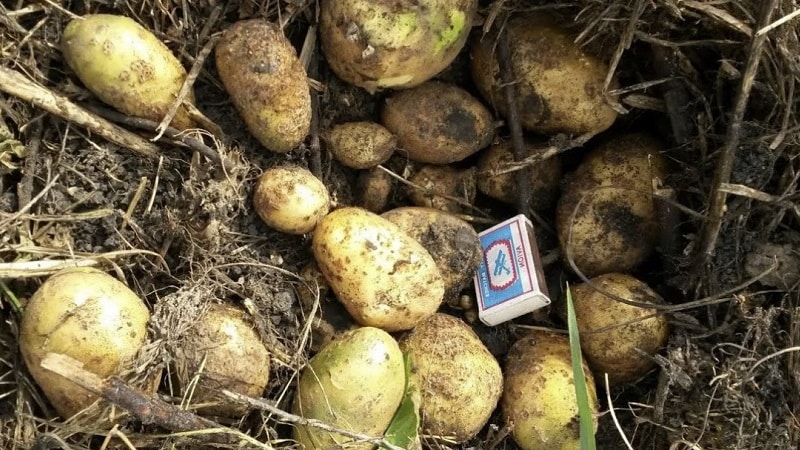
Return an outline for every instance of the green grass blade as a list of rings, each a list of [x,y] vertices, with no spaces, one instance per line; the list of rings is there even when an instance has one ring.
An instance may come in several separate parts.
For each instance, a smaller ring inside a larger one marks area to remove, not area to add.
[[[594,437],[593,414],[589,401],[586,379],[583,369],[578,326],[569,286],[568,284],[566,290],[568,325],[573,373],[580,419],[580,441],[582,450],[595,450],[596,446]]]
[[[417,387],[408,382],[412,368],[412,364],[408,353],[403,353],[406,379],[404,396],[385,434],[386,441],[394,445],[407,449],[421,449],[421,445],[418,431],[420,424],[420,417],[419,412],[421,400],[421,395]]]

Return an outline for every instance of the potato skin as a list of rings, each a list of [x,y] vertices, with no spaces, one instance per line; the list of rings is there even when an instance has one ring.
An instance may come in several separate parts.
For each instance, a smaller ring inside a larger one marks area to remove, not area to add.
[[[19,338],[20,350],[28,370],[60,416],[68,418],[89,406],[100,397],[66,379],[39,366],[41,361],[48,352],[63,354],[84,363],[85,369],[103,378],[117,374],[123,365],[133,360],[145,341],[150,314],[143,301],[124,284],[112,276],[93,268],[72,268],[59,271],[48,278],[29,300],[23,312]]]
[[[397,138],[382,125],[372,122],[350,122],[335,125],[323,135],[329,150],[339,162],[348,167],[356,169],[363,169],[372,168],[387,161],[392,155],[397,145]]]
[[[422,432],[438,436],[453,436],[456,442],[463,442],[476,435],[486,423],[496,407],[502,393],[503,377],[499,364],[471,328],[459,319],[445,314],[437,313],[422,321],[411,331],[400,339],[400,348],[411,357],[412,369],[409,383],[418,385],[421,395]]]
[[[605,295],[588,284],[582,283],[572,287],[575,312],[581,336],[581,344],[584,355],[598,375],[608,372],[610,385],[635,381],[656,366],[654,361],[639,354],[636,348],[652,356],[666,344],[669,336],[669,327],[667,317],[662,314],[654,317],[644,318],[656,313],[655,309],[641,308],[625,304]],[[663,299],[645,283],[629,275],[616,273],[601,275],[590,280],[598,288],[625,299],[643,303],[664,304]],[[631,321],[636,321],[627,325],[616,327],[600,332],[594,331]]]
[[[184,68],[170,50],[149,31],[128,17],[108,14],[95,14],[72,20],[64,30],[61,45],[65,60],[89,90],[99,97],[102,101],[127,114],[159,122],[163,119],[178,94],[187,74]],[[179,129],[191,128],[192,122],[186,109],[181,106],[170,125]],[[191,92],[185,99],[190,102],[195,101]]]
[[[588,133],[598,133],[610,127],[618,114],[606,102],[603,92],[608,66],[598,59],[585,53],[573,43],[573,39],[566,31],[555,25],[552,19],[542,14],[515,14],[504,24],[510,46],[511,62],[517,81],[517,109],[522,126],[529,130],[544,134],[567,133],[579,134]],[[499,66],[494,52],[497,39],[497,26],[492,32],[476,40],[471,49],[473,78],[482,95],[504,116],[508,115],[499,74]]]
[[[414,88],[396,92],[388,98],[381,112],[382,122],[388,129],[397,135],[399,146],[406,151],[412,161],[434,164],[447,164],[460,161],[489,145],[494,135],[493,118],[490,111],[477,99],[463,89],[454,85],[437,81],[430,81]]]
[[[275,152],[287,152],[298,146],[309,133],[311,121],[311,100],[306,73],[298,57],[295,49],[276,25],[260,19],[238,21],[225,31],[215,50],[217,68],[221,80],[252,135],[266,148]]]
[[[363,325],[376,327],[389,331],[399,331],[414,327],[419,321],[435,312],[442,302],[444,291],[444,282],[434,260],[424,247],[390,221],[363,209],[351,207],[345,207],[332,212],[321,220],[314,233],[312,243],[313,252],[320,269],[336,296],[356,321]]]
[[[283,232],[291,234],[303,234],[311,232],[320,220],[330,211],[330,197],[327,189],[324,184],[309,171],[297,166],[284,166],[266,169],[259,179],[255,188],[253,200],[255,209],[263,221],[271,227]]]
[[[456,214],[469,211],[469,205],[474,204],[477,190],[476,186],[477,180],[477,169],[473,167],[465,169],[458,169],[450,166],[436,165],[425,165],[410,177],[409,181],[415,185],[408,188],[410,202],[416,206],[429,207]],[[444,197],[458,198],[462,203]]]

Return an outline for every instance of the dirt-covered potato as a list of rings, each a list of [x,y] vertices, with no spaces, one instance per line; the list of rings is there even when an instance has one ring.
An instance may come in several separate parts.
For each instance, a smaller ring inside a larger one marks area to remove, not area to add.
[[[305,70],[294,48],[277,25],[258,19],[237,22],[225,31],[215,50],[217,71],[225,88],[252,135],[266,148],[275,152],[287,152],[298,146],[308,134],[311,122],[311,98]]]
[[[327,144],[327,148],[339,162],[348,167],[359,169],[372,168],[387,161],[394,152],[397,145],[397,139],[390,131],[380,124],[372,122],[349,122],[335,125],[322,136]]]
[[[400,147],[405,150],[412,161],[434,164],[447,164],[462,160],[490,144],[494,134],[493,119],[491,112],[477,99],[463,89],[454,85],[437,81],[431,81],[411,89],[397,92],[388,98],[381,112],[382,123],[397,136]]]
[[[513,424],[512,437],[523,450],[558,449],[580,449],[579,414],[571,360],[568,336],[541,331],[534,331],[514,343],[508,353],[505,368],[504,390],[501,402],[504,419],[508,425]],[[595,415],[598,407],[595,384],[590,370],[584,362],[583,369],[585,375],[590,407]],[[594,427],[596,432],[597,421],[595,416]]]
[[[385,171],[380,168],[371,168],[360,173],[357,181],[356,198],[357,198],[356,205],[375,213],[380,213],[384,211],[389,203],[395,184],[394,178]]]
[[[104,102],[129,115],[160,122],[176,99],[187,74],[183,66],[172,53],[157,37],[133,20],[124,16],[104,14],[95,14],[73,19],[64,30],[61,43],[61,48],[67,63],[87,87]],[[186,108],[180,107],[170,125],[179,129],[186,129],[193,125]],[[184,101],[193,102],[194,96],[190,93]]]
[[[408,179],[414,185],[408,187],[408,195],[411,203],[417,206],[435,208],[446,212],[455,213],[469,212],[470,207],[474,202],[477,190],[477,169],[473,167],[466,169],[458,169],[450,166],[432,165],[424,165]]]
[[[208,308],[187,331],[183,338],[182,344],[176,357],[177,373],[183,391],[192,390],[191,403],[200,406],[199,411],[206,414],[236,417],[246,413],[247,405],[233,402],[220,393],[224,389],[254,397],[261,397],[269,379],[270,365],[270,355],[260,337],[242,310],[231,305],[212,304]],[[195,376],[199,376],[196,385],[189,385]]]
[[[442,302],[444,293],[444,282],[433,258],[422,245],[390,221],[363,209],[352,207],[345,207],[332,212],[321,220],[313,235],[312,248],[317,264],[337,297],[356,321],[363,325],[377,327],[389,331],[405,330],[413,327],[421,320],[435,312]]]
[[[477,187],[480,192],[494,199],[511,204],[516,203],[518,198],[517,172],[512,172],[490,175],[495,172],[506,169],[513,164],[515,160],[510,140],[503,140],[492,144],[489,148],[482,151],[478,163]],[[551,157],[545,160],[529,165],[524,169],[530,184],[531,206],[534,210],[541,210],[551,207],[557,199],[561,174],[561,163],[557,157]],[[526,139],[525,144],[525,157],[532,157],[541,151],[536,147],[534,143]]]
[[[669,327],[667,317],[662,314],[656,316],[657,310],[649,308],[642,308],[626,304],[606,295],[602,291],[639,303],[664,304],[664,300],[645,283],[629,275],[616,273],[601,275],[590,280],[599,290],[588,284],[584,283],[572,287],[575,312],[579,328],[583,353],[598,377],[602,377],[604,373],[608,373],[610,385],[634,381],[641,377],[656,366],[654,360],[639,353],[640,350],[651,357],[665,345],[669,336]]]
[[[653,191],[653,184],[657,179],[663,181],[667,173],[667,162],[662,153],[664,146],[646,134],[628,134],[611,138],[593,150],[580,164],[565,187],[557,206],[556,222],[561,251],[565,262],[572,258],[578,268],[587,276],[616,272],[629,272],[647,258],[651,253],[660,236],[659,218]]]
[[[124,284],[112,276],[93,268],[73,268],[59,271],[46,280],[28,301],[23,313],[19,336],[20,350],[28,370],[58,413],[64,418],[68,418],[94,403],[99,397],[65,378],[41,367],[40,363],[47,353],[63,354],[83,363],[84,369],[103,378],[119,374],[126,364],[132,361],[145,342],[150,314],[144,302]]]
[[[324,184],[309,171],[297,166],[284,166],[271,168],[264,171],[256,184],[253,201],[255,209],[263,221],[271,227],[283,232],[293,234],[304,234],[312,231],[322,217],[328,213],[330,208],[330,197],[327,189]]]
[[[388,211],[380,215],[398,226],[404,231],[423,245],[431,255],[436,263],[443,278],[445,286],[445,300],[449,303],[457,302],[462,288],[471,283],[475,272],[481,261],[483,252],[479,238],[473,227],[468,223],[451,214],[436,209],[420,207],[400,207]]]
[[[343,80],[372,92],[385,88],[399,88],[415,86],[433,77],[451,64],[464,45],[472,25],[478,2],[474,0],[404,0],[388,2],[379,2],[360,0],[322,0],[320,4],[320,37],[324,54],[333,71]]]
[[[311,359],[301,375],[293,404],[293,413],[309,419],[314,419],[341,429],[374,436],[382,435],[390,423],[404,394],[405,382],[405,372],[402,354],[396,341],[387,333],[374,327],[362,327],[348,332],[328,345]],[[372,450],[376,446],[372,442],[356,444],[350,438],[311,427],[297,424],[294,430],[294,439],[307,450],[341,448],[360,450]]]
[[[496,407],[502,392],[503,377],[499,364],[471,328],[459,319],[445,314],[437,313],[424,320],[400,340],[400,348],[411,358],[412,368],[409,382],[419,387],[421,396],[422,431],[428,434],[451,437],[458,442],[463,442],[476,435],[485,424]]]
[[[598,133],[610,127],[616,119],[617,113],[606,101],[603,90],[608,67],[604,62],[586,53],[575,44],[573,36],[555,24],[552,19],[540,13],[528,14],[513,14],[508,21],[496,21],[493,32],[478,38],[471,47],[473,79],[484,97],[503,115],[508,115],[496,54],[497,26],[502,23],[509,43],[511,64],[516,78],[517,97],[516,106],[520,121],[525,128],[542,134],[565,133]]]

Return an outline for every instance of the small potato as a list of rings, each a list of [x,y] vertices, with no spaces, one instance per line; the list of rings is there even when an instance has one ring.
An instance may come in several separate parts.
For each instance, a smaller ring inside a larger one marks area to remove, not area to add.
[[[544,134],[567,133],[575,134],[598,133],[610,127],[616,119],[617,112],[609,106],[604,96],[604,86],[609,67],[600,60],[587,54],[576,45],[572,36],[554,23],[552,19],[541,13],[529,14],[515,14],[507,21],[496,21],[493,32],[479,38],[472,47],[472,73],[474,81],[482,94],[503,116],[507,116],[507,109],[496,55],[497,25],[503,24],[510,48],[510,58],[515,78],[517,91],[516,107],[522,125],[529,130]]]
[[[357,186],[357,205],[374,213],[380,213],[384,211],[389,203],[394,188],[395,182],[391,175],[380,168],[374,168],[362,172],[358,177]]]
[[[590,280],[592,285],[584,283],[572,287],[575,311],[581,338],[581,345],[585,357],[598,376],[608,372],[610,385],[635,381],[656,366],[654,360],[640,354],[637,349],[651,356],[666,345],[669,334],[668,318],[663,314],[653,316],[657,310],[628,305],[606,295],[601,290],[638,303],[663,304],[664,300],[645,283],[629,275],[614,273],[601,275]],[[602,329],[606,331],[595,332]]]
[[[311,98],[305,70],[294,48],[277,25],[258,19],[237,22],[225,31],[216,48],[216,65],[221,80],[252,135],[266,148],[275,152],[287,152],[298,146],[309,133],[311,121]]]
[[[266,224],[280,231],[291,234],[303,234],[311,232],[322,217],[328,213],[330,208],[330,199],[328,191],[324,184],[309,171],[297,166],[274,167],[265,171],[258,180],[254,194],[254,208]]]
[[[397,145],[397,139],[391,132],[381,125],[373,122],[350,122],[333,126],[323,137],[328,144],[328,148],[336,159],[345,166],[356,169],[363,169],[372,168],[387,161],[393,153]]]
[[[331,212],[320,221],[313,235],[312,249],[320,269],[337,297],[356,321],[363,325],[381,328],[387,331],[398,331],[412,328],[421,320],[435,312],[442,302],[444,291],[444,282],[433,258],[423,246],[390,221],[360,208],[346,207]]]
[[[477,190],[477,169],[473,167],[461,170],[447,166],[425,165],[408,179],[415,185],[408,188],[409,198],[414,205],[433,208],[456,214],[469,211],[469,206],[474,203]],[[457,198],[460,202],[453,200]]]
[[[518,197],[517,172],[512,172],[495,175],[489,173],[504,169],[513,164],[515,160],[510,140],[504,140],[493,144],[482,152],[477,167],[478,172],[477,183],[478,190],[489,197],[506,203],[513,204],[517,202]],[[551,207],[555,202],[557,198],[561,176],[561,163],[557,157],[553,157],[530,165],[523,170],[529,180],[531,193],[531,207],[535,210],[542,210]],[[531,157],[540,152],[532,142],[525,140],[525,157]]]
[[[470,327],[459,319],[445,314],[437,313],[424,320],[400,340],[400,348],[411,358],[412,368],[409,383],[419,387],[421,396],[422,431],[428,434],[451,437],[457,442],[463,442],[476,435],[486,423],[497,405],[503,389],[503,377],[500,366]]]
[[[93,268],[72,268],[59,271],[46,280],[30,299],[23,312],[19,338],[20,350],[28,370],[60,416],[69,418],[94,403],[99,397],[66,378],[41,367],[40,363],[48,352],[65,355],[83,363],[84,369],[103,378],[120,374],[120,370],[127,364],[131,363],[145,342],[150,314],[143,301],[124,284],[112,276]]]
[[[490,144],[494,134],[492,114],[481,102],[466,91],[454,85],[436,81],[432,81],[411,89],[397,92],[388,98],[382,110],[382,123],[397,136],[399,145],[407,152],[410,160],[430,164],[447,164],[460,161]]]
[[[126,114],[158,122],[162,120],[175,100],[187,75],[184,68],[173,54],[157,37],[129,17],[105,14],[95,14],[73,19],[64,30],[61,45],[65,60],[89,90],[106,103]],[[181,129],[191,128],[192,122],[186,109],[180,106],[170,126]],[[185,100],[192,103],[195,97],[190,93]]]
[[[610,139],[592,151],[581,163],[566,186],[557,206],[556,223],[561,250],[566,263],[571,257],[577,267],[588,277],[613,272],[627,273],[644,261],[651,253],[660,236],[659,218],[655,199],[652,195],[654,180],[665,180],[667,172],[667,162],[661,153],[663,146],[651,137],[644,134],[627,134]]]
[[[243,311],[230,305],[212,304],[186,333],[180,352],[176,356],[178,377],[185,392],[189,388],[192,378],[199,375],[198,383],[193,387],[192,404],[205,405],[198,410],[205,414],[234,417],[241,416],[247,412],[247,405],[235,403],[220,393],[223,389],[253,397],[260,397],[265,389],[269,379],[270,365],[270,355],[260,337],[246,317]]]
[[[508,353],[505,371],[504,390],[501,402],[504,419],[508,425],[513,424],[512,436],[522,450],[557,449],[580,449],[579,416],[571,359],[569,340],[566,336],[542,331],[534,331],[514,343]],[[595,416],[594,425],[595,433],[597,428],[596,414],[598,407],[595,384],[591,373],[584,361],[583,368],[585,375],[590,407]]]

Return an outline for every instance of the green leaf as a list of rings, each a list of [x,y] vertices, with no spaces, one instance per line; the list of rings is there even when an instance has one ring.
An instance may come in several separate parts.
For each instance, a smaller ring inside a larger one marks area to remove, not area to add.
[[[405,390],[403,398],[386,432],[386,441],[394,445],[410,450],[421,449],[421,444],[418,432],[420,424],[420,418],[419,411],[421,400],[421,395],[417,386],[409,383],[410,376],[412,368],[411,357],[406,353],[404,353],[405,377]]]
[[[567,284],[566,292],[568,325],[573,374],[580,419],[580,441],[582,450],[595,450],[593,411],[589,403],[588,391],[587,387],[585,374],[583,368],[578,325],[574,310],[571,292]]]

